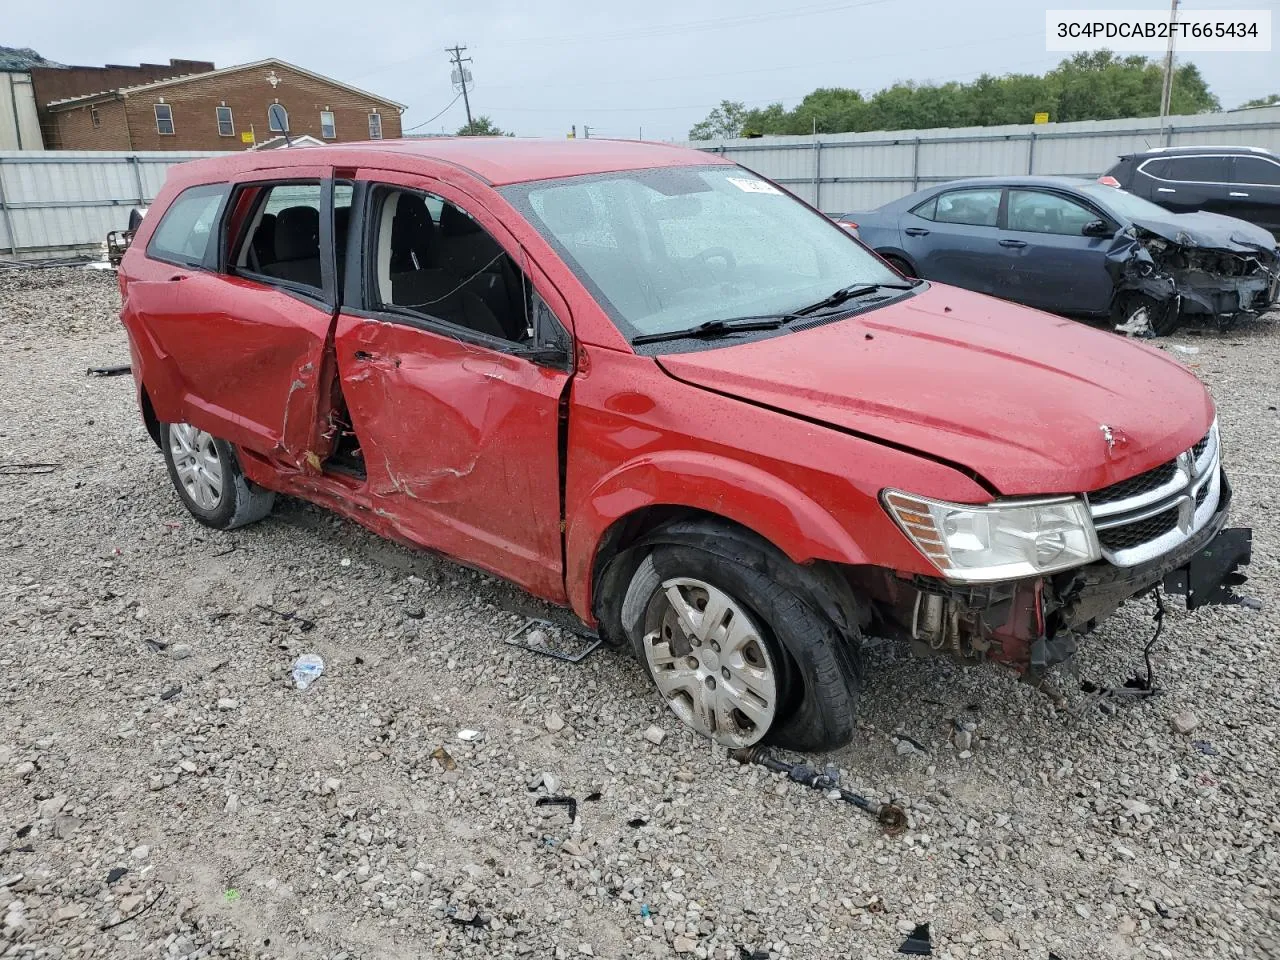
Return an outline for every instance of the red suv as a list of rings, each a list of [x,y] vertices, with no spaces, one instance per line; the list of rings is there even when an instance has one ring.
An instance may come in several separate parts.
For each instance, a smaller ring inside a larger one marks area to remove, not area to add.
[[[695,730],[736,748],[764,740],[800,749],[830,749],[851,737],[861,676],[860,638],[868,632],[914,640],[919,652],[1010,663],[1034,681],[1073,652],[1077,638],[1126,600],[1164,583],[1197,604],[1226,601],[1250,550],[1248,530],[1224,530],[1229,500],[1212,400],[1193,374],[1155,349],[985,296],[899,276],[840,227],[765,179],[712,155],[662,145],[603,141],[538,142],[498,138],[339,145],[202,160],[175,168],[123,260],[119,280],[142,413],[186,508],[201,522],[225,530],[266,516],[277,492],[317,502],[390,538],[442,552],[570,609],[611,642],[631,645],[671,709]]]

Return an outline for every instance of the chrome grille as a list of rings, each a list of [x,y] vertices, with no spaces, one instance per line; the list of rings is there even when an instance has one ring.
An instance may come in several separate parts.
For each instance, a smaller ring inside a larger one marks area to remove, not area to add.
[[[1206,436],[1175,459],[1135,476],[1090,493],[1087,497],[1103,557],[1119,567],[1134,566],[1164,554],[1189,538],[1209,521],[1217,509],[1221,491],[1220,451],[1216,422]]]

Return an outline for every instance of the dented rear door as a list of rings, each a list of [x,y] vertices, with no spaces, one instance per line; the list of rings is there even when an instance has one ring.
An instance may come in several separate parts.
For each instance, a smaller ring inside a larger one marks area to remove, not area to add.
[[[164,375],[148,374],[148,384],[166,384],[155,403],[160,419],[187,421],[245,448],[295,466],[325,456],[318,419],[326,346],[330,342],[337,306],[333,245],[331,168],[301,165],[255,172],[252,180],[235,184],[222,219],[217,260],[201,268],[153,261],[146,264],[146,275],[129,284],[129,300]],[[274,188],[274,203],[283,209],[315,205],[319,263],[305,281],[258,273],[240,260],[240,253]],[[254,192],[261,191],[262,204],[254,204]],[[291,200],[285,186],[297,193]]]

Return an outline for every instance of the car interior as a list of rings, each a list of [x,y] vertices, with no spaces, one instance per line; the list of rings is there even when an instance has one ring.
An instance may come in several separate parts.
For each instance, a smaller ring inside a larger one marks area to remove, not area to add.
[[[478,223],[453,204],[410,191],[384,189],[375,200],[376,220],[376,283],[380,304],[432,317],[495,338],[518,343],[531,339],[522,274],[499,243]],[[433,205],[439,214],[432,216]]]
[[[1085,208],[1066,199],[1055,195],[1036,191],[1012,190],[1009,196],[1007,217],[1009,230],[1062,235],[1081,235],[1086,225],[1099,217]]]
[[[319,232],[320,222],[320,188],[318,184],[306,185],[287,184],[268,187],[257,201],[256,220],[236,262],[239,267],[261,275],[316,288],[322,285]],[[352,191],[351,184],[337,184],[334,191],[334,232],[339,285],[343,276]]]

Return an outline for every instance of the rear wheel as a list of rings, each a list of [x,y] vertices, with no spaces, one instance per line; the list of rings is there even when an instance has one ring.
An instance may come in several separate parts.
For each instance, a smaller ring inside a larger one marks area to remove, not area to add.
[[[270,513],[274,500],[274,493],[253,484],[243,475],[233,449],[228,443],[188,423],[160,423],[161,447],[171,480],[180,498],[191,514],[202,524],[218,529],[232,529],[258,520]]]
[[[733,560],[696,545],[667,543],[655,546],[637,566],[622,604],[622,626],[668,708],[696,732],[732,749],[764,742],[804,751],[831,750],[851,739],[861,676],[855,638],[842,638],[832,623],[808,602],[801,592],[766,574],[772,563],[789,563],[784,557],[752,556],[743,548]]]
[[[913,279],[917,277],[916,273],[907,261],[899,257],[891,255],[887,255],[884,259],[896,270],[906,278]]]

